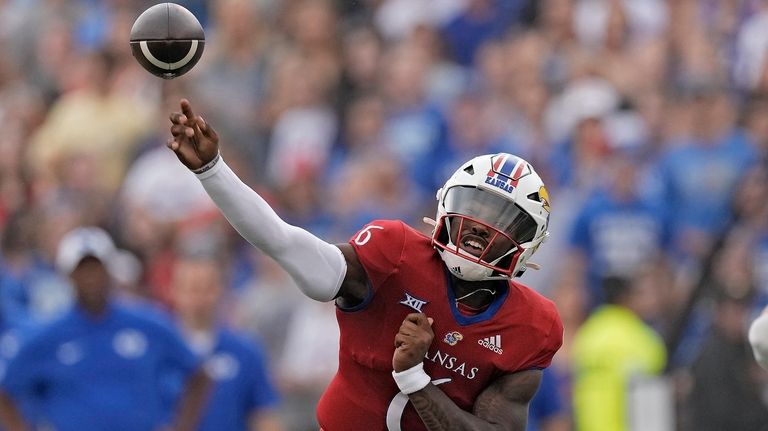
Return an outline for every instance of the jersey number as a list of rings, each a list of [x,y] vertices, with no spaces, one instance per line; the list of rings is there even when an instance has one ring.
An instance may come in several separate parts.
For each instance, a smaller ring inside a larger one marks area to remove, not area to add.
[[[389,405],[386,416],[387,431],[401,431],[401,421],[404,410],[409,400],[408,396],[400,391],[392,400]],[[431,383],[437,386],[451,381],[451,378],[435,379]]]
[[[361,246],[366,244],[370,240],[371,236],[371,230],[376,229],[383,230],[384,228],[380,226],[376,225],[369,225],[360,231],[353,241],[357,244]]]

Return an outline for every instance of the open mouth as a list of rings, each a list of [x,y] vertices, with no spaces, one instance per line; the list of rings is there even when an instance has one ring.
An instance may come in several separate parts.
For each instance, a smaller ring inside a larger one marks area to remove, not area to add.
[[[478,257],[484,252],[487,246],[487,241],[480,237],[473,235],[466,235],[462,237],[461,244],[462,249],[475,256]]]

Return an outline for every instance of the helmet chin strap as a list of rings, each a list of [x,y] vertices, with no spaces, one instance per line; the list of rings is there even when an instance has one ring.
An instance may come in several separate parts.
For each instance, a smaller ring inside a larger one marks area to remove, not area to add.
[[[480,292],[486,292],[490,294],[491,296],[495,296],[497,292],[496,290],[485,288],[479,288],[460,297],[456,298],[456,302],[459,302],[476,294]]]

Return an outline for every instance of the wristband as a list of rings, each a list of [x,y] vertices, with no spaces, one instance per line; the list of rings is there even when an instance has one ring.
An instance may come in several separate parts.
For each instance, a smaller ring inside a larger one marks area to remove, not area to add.
[[[193,170],[191,171],[195,174],[198,175],[210,170],[211,169],[218,163],[221,158],[221,154],[217,152],[216,156],[210,161],[201,167]]]
[[[392,375],[397,385],[401,392],[407,395],[419,391],[428,385],[431,381],[430,377],[423,369],[423,363],[420,363],[406,370],[399,372],[395,372],[393,369]]]

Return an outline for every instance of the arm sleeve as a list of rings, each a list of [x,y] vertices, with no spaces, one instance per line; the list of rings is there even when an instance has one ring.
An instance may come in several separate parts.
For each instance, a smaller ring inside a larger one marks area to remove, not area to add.
[[[221,158],[213,168],[203,173],[196,174],[206,191],[232,226],[251,244],[271,257],[288,272],[305,295],[319,301],[331,301],[336,297],[346,274],[346,261],[339,248],[320,239],[303,229],[284,222],[258,194],[240,180]]]
[[[764,369],[768,370],[768,312],[764,312],[750,325],[749,336],[749,341],[752,347],[754,356],[756,360]]]

